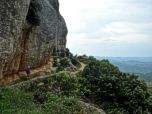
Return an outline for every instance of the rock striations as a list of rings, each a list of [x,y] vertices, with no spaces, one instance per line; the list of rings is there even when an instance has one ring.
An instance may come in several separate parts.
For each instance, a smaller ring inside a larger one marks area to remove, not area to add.
[[[51,56],[54,48],[57,50],[61,50],[61,49],[65,50],[66,46],[66,37],[68,32],[66,24],[64,19],[61,15],[59,11],[59,4],[58,0],[35,0],[35,2],[41,3],[43,7],[42,11],[37,13],[39,14],[41,18],[41,22],[40,26],[34,26],[29,23],[26,19],[28,12],[31,0],[1,0],[0,6],[1,16],[0,27],[1,25],[0,38],[0,72],[1,80],[6,77],[11,76],[11,78],[17,79],[19,71],[25,70],[29,65],[31,68],[35,68],[47,63]]]

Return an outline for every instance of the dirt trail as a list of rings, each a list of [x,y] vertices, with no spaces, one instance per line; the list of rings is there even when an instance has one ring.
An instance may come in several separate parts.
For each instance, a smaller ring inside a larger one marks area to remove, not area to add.
[[[85,64],[81,62],[80,63],[82,67],[79,69],[77,70],[83,70],[86,65],[87,64]],[[72,72],[70,73],[75,74],[81,71],[74,71],[76,72]]]
[[[31,79],[27,81],[23,81],[14,85],[10,86],[12,88],[16,86],[20,86],[24,83],[34,80],[38,79],[39,78],[43,78],[44,76],[44,78],[49,76],[51,75],[45,75],[43,76],[39,76]],[[77,70],[83,70],[86,65],[87,64],[85,64],[81,62],[80,61],[81,66],[82,67]],[[81,71],[74,71],[76,72],[72,72],[70,73],[75,74]],[[56,73],[54,74],[58,74],[60,73]],[[52,75],[54,75],[53,73]]]

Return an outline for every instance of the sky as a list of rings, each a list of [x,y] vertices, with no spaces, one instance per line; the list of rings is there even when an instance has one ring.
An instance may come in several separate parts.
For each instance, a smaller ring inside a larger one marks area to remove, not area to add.
[[[92,0],[59,0],[59,5],[60,3],[59,9],[60,13],[65,20],[68,30],[66,47],[70,49],[73,54],[81,55],[85,54],[88,56],[93,56],[116,57],[152,57],[152,0]]]

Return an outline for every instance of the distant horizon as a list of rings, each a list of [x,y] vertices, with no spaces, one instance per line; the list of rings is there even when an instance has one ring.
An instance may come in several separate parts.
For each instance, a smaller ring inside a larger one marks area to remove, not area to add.
[[[111,0],[96,0],[92,1],[84,0],[59,0],[60,5],[59,9],[65,20],[68,30],[67,40],[66,45],[70,50],[71,52],[82,55],[82,54],[91,55],[100,55],[114,57],[112,56],[137,57],[143,57],[141,56],[147,57],[152,56],[152,31],[151,33],[152,27],[152,0],[115,0],[117,1]],[[68,6],[67,8],[67,4],[69,4]],[[70,14],[70,19],[69,17]]]
[[[98,57],[111,57],[109,56],[95,56]],[[122,57],[125,58],[127,57]],[[144,58],[146,57],[141,57]],[[129,58],[128,56],[127,58]],[[134,57],[135,57],[135,56],[134,55]],[[130,56],[130,58],[131,58],[131,57]]]
[[[88,55],[86,53],[86,56],[90,56],[99,57],[114,57],[112,56],[100,56]],[[123,58],[131,58],[135,57],[146,58],[146,57],[137,56],[134,56],[130,57],[120,57]],[[75,57],[75,55],[79,56],[83,56],[85,54],[73,54]],[[147,59],[148,57],[152,58],[152,56],[148,56]],[[119,57],[118,55],[117,57]]]

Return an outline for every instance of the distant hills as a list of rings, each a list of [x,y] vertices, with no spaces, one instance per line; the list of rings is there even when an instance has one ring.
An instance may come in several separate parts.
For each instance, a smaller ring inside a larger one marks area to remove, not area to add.
[[[99,60],[106,59],[110,60],[123,61],[135,60],[136,61],[145,61],[143,62],[148,61],[152,61],[152,57],[106,57],[94,56],[95,58]]]
[[[152,57],[105,57],[93,56],[98,60],[108,59],[110,63],[118,67],[120,71],[125,72],[134,73],[138,75],[139,75],[139,79],[145,79],[145,81],[148,82],[149,87],[150,86],[152,86]]]

